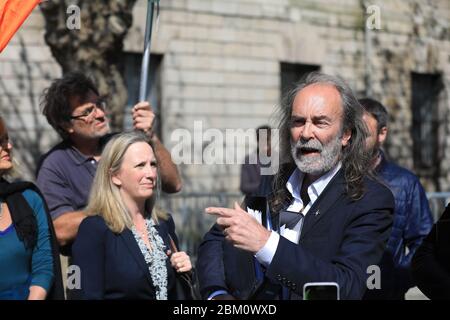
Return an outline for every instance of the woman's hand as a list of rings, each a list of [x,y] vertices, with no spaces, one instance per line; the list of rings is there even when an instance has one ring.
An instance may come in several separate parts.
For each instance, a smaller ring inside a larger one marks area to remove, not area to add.
[[[29,291],[30,289],[29,297],[28,295],[28,300],[44,300],[46,297],[47,293],[45,289],[39,286],[32,285],[34,286],[30,286]]]
[[[192,265],[189,257],[184,251],[176,252],[172,254],[171,255],[170,249],[167,254],[170,256],[170,261],[173,268],[179,273],[188,272],[192,270]]]

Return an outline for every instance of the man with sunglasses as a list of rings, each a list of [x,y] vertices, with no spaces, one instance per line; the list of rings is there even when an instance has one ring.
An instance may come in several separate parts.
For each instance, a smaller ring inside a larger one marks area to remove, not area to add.
[[[57,239],[65,254],[70,256],[70,245],[76,236],[79,224],[86,216],[83,211],[87,203],[90,190],[103,147],[111,136],[107,112],[106,103],[100,96],[97,88],[91,80],[83,74],[78,72],[70,72],[60,79],[56,79],[44,93],[41,104],[43,108],[43,112],[48,122],[58,133],[63,141],[53,148],[41,159],[37,174],[37,182],[47,202],[54,223]],[[170,193],[178,192],[181,188],[181,180],[176,166],[172,161],[170,154],[157,137],[152,131],[152,123],[155,116],[148,102],[140,102],[133,107],[132,112],[134,129],[143,131],[149,135],[155,144],[155,153],[160,169],[163,191]]]

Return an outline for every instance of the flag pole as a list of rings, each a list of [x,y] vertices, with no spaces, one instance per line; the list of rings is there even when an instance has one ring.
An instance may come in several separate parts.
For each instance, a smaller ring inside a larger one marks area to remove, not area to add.
[[[148,92],[148,79],[150,62],[150,58],[151,38],[153,21],[154,9],[156,5],[159,5],[159,0],[148,0],[147,13],[145,34],[144,43],[144,50],[142,59],[140,80],[139,99],[140,102],[147,100]]]

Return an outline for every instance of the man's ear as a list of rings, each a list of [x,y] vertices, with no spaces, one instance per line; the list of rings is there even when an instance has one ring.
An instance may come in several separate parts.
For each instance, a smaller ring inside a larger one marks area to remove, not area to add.
[[[349,129],[345,130],[342,136],[341,141],[343,147],[346,147],[348,144],[351,137],[351,131],[352,130]]]
[[[379,132],[378,135],[377,140],[378,138],[378,142],[382,145],[385,141],[387,137],[388,130],[387,127],[382,127]]]
[[[70,134],[74,132],[73,127],[73,125],[69,122],[65,122],[60,126],[64,129],[63,130]]]

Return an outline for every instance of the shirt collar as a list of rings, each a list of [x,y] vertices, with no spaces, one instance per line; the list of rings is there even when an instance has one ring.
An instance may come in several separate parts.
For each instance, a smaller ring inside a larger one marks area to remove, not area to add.
[[[97,161],[92,157],[88,157],[81,153],[78,149],[73,146],[73,144],[66,140],[64,142],[67,146],[66,150],[68,154],[72,159],[75,163],[77,165],[81,165],[86,162],[91,162],[92,160]],[[115,133],[109,133],[99,139],[99,146],[103,151],[103,148],[112,137],[118,133],[114,132]]]
[[[77,166],[84,164],[86,162],[93,160],[93,158],[92,157],[88,157],[84,155],[77,149],[72,145],[69,145],[71,146],[67,149],[67,153]]]
[[[320,177],[315,181],[308,187],[308,194],[312,204],[317,199],[324,190],[333,177],[334,177],[341,167],[342,165],[340,161],[335,167]],[[300,192],[305,174],[296,168],[290,177],[286,184],[286,188],[297,201],[302,201],[300,196]]]
[[[300,192],[304,174],[297,168],[296,168],[291,175],[286,184],[286,188],[295,199],[300,199]]]

